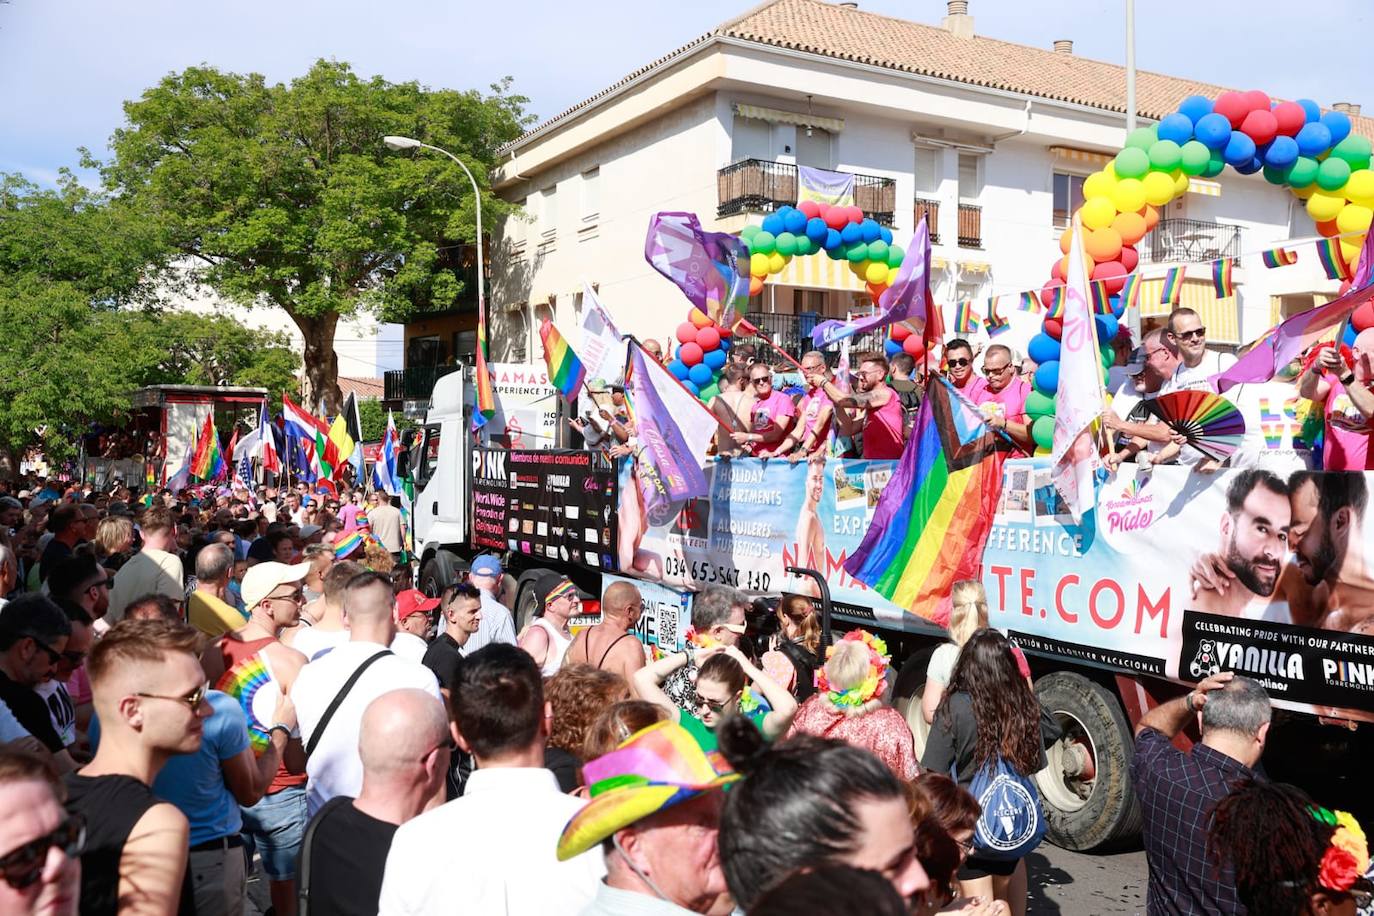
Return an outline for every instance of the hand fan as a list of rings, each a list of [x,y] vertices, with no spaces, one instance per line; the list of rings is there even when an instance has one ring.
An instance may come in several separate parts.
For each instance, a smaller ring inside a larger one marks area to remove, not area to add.
[[[1163,394],[1146,402],[1150,410],[1172,429],[1184,437],[1190,445],[1208,457],[1221,461],[1233,454],[1241,444],[1245,431],[1245,420],[1237,407],[1227,399],[1208,391],[1183,390]]]
[[[232,697],[240,704],[247,718],[250,743],[257,755],[263,753],[270,743],[270,737],[266,729],[272,724],[272,716],[281,693],[279,685],[275,680],[265,651],[260,651],[231,667],[218,681],[216,688]]]

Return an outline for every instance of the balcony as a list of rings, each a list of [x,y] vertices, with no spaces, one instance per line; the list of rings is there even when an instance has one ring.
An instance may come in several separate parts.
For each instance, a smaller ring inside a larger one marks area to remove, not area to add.
[[[748,212],[773,212],[784,206],[796,205],[798,198],[797,165],[756,159],[745,159],[718,170],[718,219]],[[854,192],[856,203],[868,217],[883,225],[893,226],[896,205],[896,184],[894,179],[855,173]]]
[[[914,202],[914,210],[913,227],[919,226],[922,217],[926,220],[929,231],[929,236],[931,244],[939,244],[940,240],[939,231],[939,219],[940,201],[934,200],[917,198]]]
[[[1181,262],[1186,263],[1207,262],[1226,257],[1238,257],[1242,249],[1242,231],[1240,226],[1223,225],[1208,221],[1185,219],[1161,219],[1145,240],[1141,253],[1144,259],[1151,262]]]
[[[436,382],[439,378],[461,369],[461,365],[432,366],[409,367],[401,370],[392,370],[384,372],[384,399],[389,401],[422,400],[430,397]]]
[[[981,207],[970,204],[960,203],[958,207],[958,248],[982,249],[981,216]]]
[[[798,314],[752,313],[747,315],[747,320],[759,329],[761,333],[798,361],[804,352],[814,349],[810,335],[815,326],[830,317],[809,313]],[[851,366],[857,366],[858,355],[870,351],[882,351],[886,328],[854,336],[850,339]],[[776,352],[757,338],[739,337],[734,343],[754,343],[759,357],[773,363],[779,362]],[[828,364],[833,367],[838,359],[840,343],[823,348]]]

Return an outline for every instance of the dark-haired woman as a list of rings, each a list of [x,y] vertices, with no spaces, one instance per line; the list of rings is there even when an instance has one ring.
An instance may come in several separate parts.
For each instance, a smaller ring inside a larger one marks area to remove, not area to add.
[[[980,771],[995,764],[999,757],[1020,775],[1028,778],[1046,766],[1044,747],[1060,737],[1053,721],[1042,717],[1040,707],[1011,644],[997,630],[977,630],[964,645],[934,719],[921,762],[923,769],[938,773],[952,773],[960,786],[967,789]],[[979,856],[976,851],[965,860],[957,875],[961,895],[1005,900],[1014,916],[1024,915],[1026,904],[1026,876],[1024,860],[995,859]]]
[[[1353,916],[1370,902],[1371,884],[1363,877],[1370,863],[1366,838],[1358,823],[1347,812],[1333,812],[1317,805],[1305,792],[1291,785],[1245,781],[1217,803],[1208,841],[1210,855],[1233,873],[1238,896],[1250,916]]]

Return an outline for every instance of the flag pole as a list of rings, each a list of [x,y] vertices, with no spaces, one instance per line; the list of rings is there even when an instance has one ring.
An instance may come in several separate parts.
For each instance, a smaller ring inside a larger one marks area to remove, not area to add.
[[[687,394],[691,397],[693,401],[713,419],[719,427],[729,434],[736,432],[721,420],[710,407],[683,385],[680,379],[665,370],[665,374]],[[646,353],[649,359],[653,359],[653,355],[648,353],[634,335],[624,335],[627,343],[627,367],[630,363],[630,359],[633,347],[638,347],[642,352]]]
[[[780,355],[799,371],[803,370],[800,363],[770,338],[759,328],[746,320],[742,318],[736,321],[735,326],[732,330],[732,334],[738,334],[737,329],[741,322],[748,326],[750,336],[762,341]]]
[[[1072,223],[1072,243],[1080,247],[1083,269],[1086,275],[1088,261],[1091,260],[1083,246],[1083,235],[1080,215],[1075,212]],[[1110,451],[1106,428],[1099,417],[1095,422],[1097,443],[1101,451]],[[1100,362],[1100,343],[1098,339],[1096,315],[1090,308],[1089,330],[1092,336],[1093,350]],[[1105,405],[1107,401],[1105,385],[1102,378],[1102,373],[1100,369],[1096,377],[1101,402]],[[1089,276],[1084,276],[1084,289],[1088,291],[1091,282]]]

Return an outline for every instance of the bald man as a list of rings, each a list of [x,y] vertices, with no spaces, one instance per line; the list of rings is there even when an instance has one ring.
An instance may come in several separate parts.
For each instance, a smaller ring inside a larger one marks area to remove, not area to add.
[[[631,684],[633,673],[646,665],[644,647],[632,631],[639,621],[642,609],[642,599],[636,587],[630,583],[621,581],[612,584],[605,591],[602,602],[602,618],[599,623],[578,633],[564,657],[565,663],[584,663],[618,674]]]
[[[362,717],[359,746],[363,767],[362,789],[356,800],[339,795],[323,806],[309,825],[303,845],[300,882],[302,898],[314,912],[344,914],[376,914],[385,862],[397,827],[418,815],[443,789],[453,739],[443,704],[421,689],[405,688],[382,694],[368,705]]]

